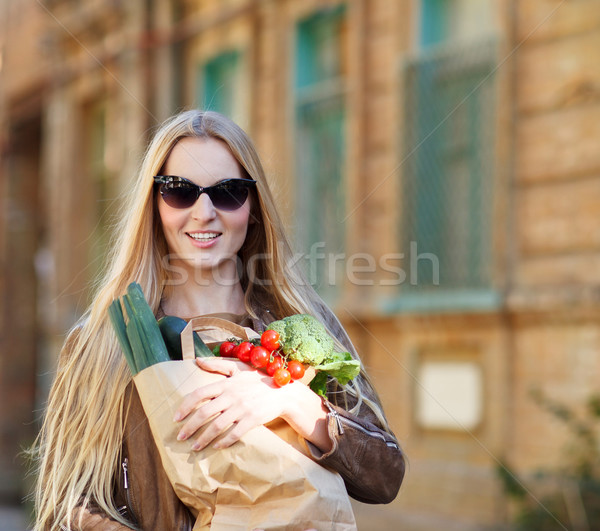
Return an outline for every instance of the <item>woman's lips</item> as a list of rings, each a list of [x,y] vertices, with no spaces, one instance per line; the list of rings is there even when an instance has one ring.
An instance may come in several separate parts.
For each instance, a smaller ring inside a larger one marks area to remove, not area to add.
[[[188,237],[189,237],[193,240],[193,244],[198,247],[205,248],[212,246],[217,240],[221,235],[221,233],[215,232],[210,232],[200,232],[186,233]]]

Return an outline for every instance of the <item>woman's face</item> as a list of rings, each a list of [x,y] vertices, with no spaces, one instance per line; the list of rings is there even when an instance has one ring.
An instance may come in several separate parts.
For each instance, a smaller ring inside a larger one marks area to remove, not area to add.
[[[237,278],[236,267],[236,257],[246,238],[250,214],[250,196],[239,209],[231,211],[216,210],[207,193],[202,193],[195,204],[188,208],[176,209],[166,204],[159,194],[157,198],[158,208],[163,230],[172,259],[176,259],[177,263],[201,272],[212,271],[215,280],[230,281]],[[201,187],[208,187],[226,179],[237,179],[245,177],[239,164],[225,143],[213,138],[198,138],[186,137],[177,142],[168,158],[162,173],[186,178]]]

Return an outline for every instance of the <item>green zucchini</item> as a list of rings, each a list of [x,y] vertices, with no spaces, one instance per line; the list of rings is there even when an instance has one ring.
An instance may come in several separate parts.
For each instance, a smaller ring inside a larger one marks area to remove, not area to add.
[[[184,319],[174,316],[167,316],[158,319],[158,325],[169,354],[170,358],[174,360],[182,360],[181,334],[187,323]],[[195,357],[208,357],[213,356],[213,354],[196,332],[193,332]]]

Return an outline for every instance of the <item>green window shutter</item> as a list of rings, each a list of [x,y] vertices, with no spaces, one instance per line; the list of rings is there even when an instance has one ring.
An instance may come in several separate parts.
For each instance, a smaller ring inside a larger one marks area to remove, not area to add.
[[[235,119],[240,97],[241,83],[240,75],[241,55],[239,51],[231,51],[219,55],[205,63],[202,67],[200,76],[202,81],[198,84],[201,88],[201,94],[198,100],[202,102],[202,108],[216,111]]]
[[[309,254],[308,267],[309,280],[329,303],[334,303],[339,293],[337,285],[341,285],[341,276],[329,268],[329,255],[343,253],[345,236],[343,221],[345,214],[345,198],[343,180],[346,151],[345,131],[346,119],[344,79],[344,39],[345,21],[343,7],[318,13],[298,23],[296,34],[295,112],[297,208],[296,235],[300,248]]]
[[[402,187],[402,246],[406,257],[412,257],[410,279],[402,287],[403,293],[479,293],[493,289],[492,265],[492,202],[494,171],[494,119],[496,111],[495,74],[496,45],[489,40],[460,48],[455,47],[424,53],[405,64],[405,160]],[[415,261],[415,253],[422,258]]]
[[[420,42],[422,47],[428,47],[442,42],[447,39],[449,28],[449,11],[452,0],[421,0],[421,15]]]
[[[299,22],[297,28],[296,59],[296,71],[295,88],[299,90],[320,84],[329,80],[335,79],[344,75],[344,62],[345,54],[343,50],[344,44],[343,40],[345,28],[344,5],[321,11]]]

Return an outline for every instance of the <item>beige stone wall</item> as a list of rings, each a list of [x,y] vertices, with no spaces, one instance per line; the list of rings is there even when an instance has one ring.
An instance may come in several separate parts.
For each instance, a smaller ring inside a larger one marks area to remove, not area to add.
[[[517,38],[524,41],[516,56],[516,123],[515,196],[516,258],[513,299],[518,309],[514,329],[514,388],[514,423],[513,444],[515,459],[521,468],[531,468],[557,460],[566,440],[564,430],[550,415],[541,413],[526,395],[533,388],[540,388],[558,399],[574,406],[581,405],[589,395],[597,390],[598,365],[600,361],[596,313],[598,304],[586,294],[598,284],[597,264],[599,260],[598,217],[600,210],[600,157],[598,148],[600,107],[599,51],[600,47],[600,2],[586,1],[574,3],[522,2],[517,9]],[[521,310],[526,307],[537,310],[534,317]]]
[[[534,388],[580,411],[587,398],[597,390],[600,353],[597,299],[592,295],[598,283],[597,265],[599,256],[598,228],[600,169],[597,146],[600,135],[597,124],[600,107],[600,85],[598,81],[600,3],[583,1],[575,4],[552,2],[525,2],[517,8],[517,37],[524,42],[516,56],[516,86],[515,231],[514,289],[508,301],[515,312],[512,324],[512,342],[511,459],[520,470],[533,470],[539,467],[557,465],[564,459],[568,436],[563,424],[534,404],[529,394]]]
[[[598,67],[600,5],[593,1],[573,3],[524,2],[517,11],[518,38],[526,40],[517,54],[516,85],[516,106],[518,111],[516,164],[515,169],[518,264],[515,273],[518,286],[581,286],[597,284],[598,243],[597,216],[599,206],[600,152],[598,148],[600,108],[600,82]]]

